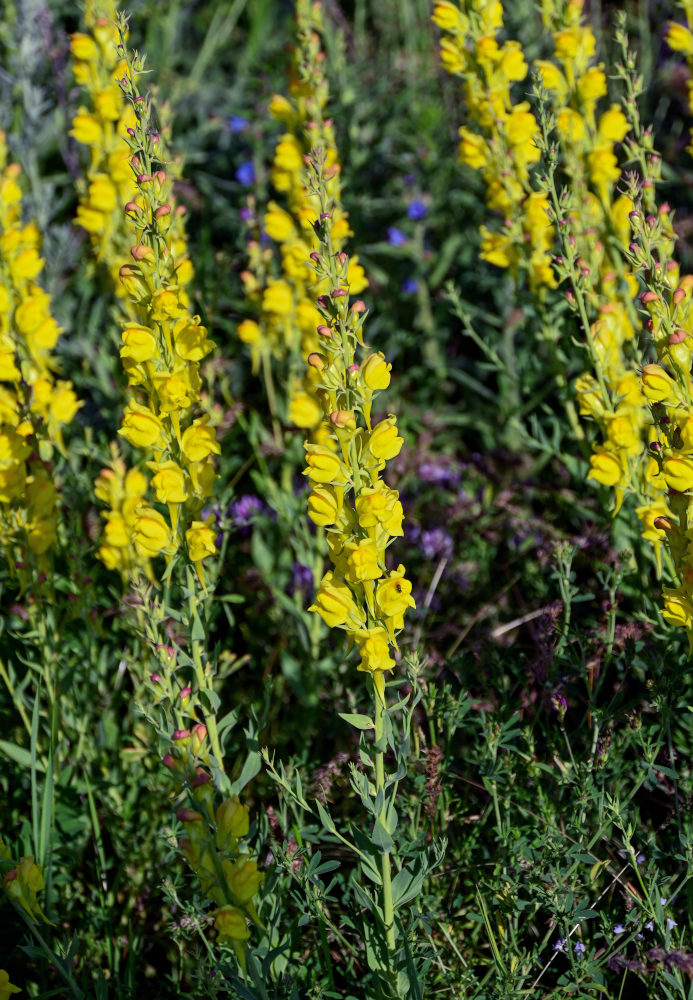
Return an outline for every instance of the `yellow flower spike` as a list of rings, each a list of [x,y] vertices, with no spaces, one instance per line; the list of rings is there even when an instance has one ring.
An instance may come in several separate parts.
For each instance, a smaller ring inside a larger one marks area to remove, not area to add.
[[[8,973],[4,970],[0,968],[0,1000],[8,1000],[11,995],[21,992],[21,989],[10,983]]]
[[[378,696],[384,703],[384,672],[393,670],[396,664],[394,660],[390,655],[389,638],[386,630],[380,626],[363,629],[355,634],[361,657],[357,670],[371,673]]]

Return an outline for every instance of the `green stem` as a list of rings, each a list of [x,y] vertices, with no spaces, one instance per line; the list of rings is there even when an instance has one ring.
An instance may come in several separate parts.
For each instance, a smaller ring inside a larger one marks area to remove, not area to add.
[[[383,826],[387,826],[386,817],[387,813],[385,791],[384,754],[382,750],[384,701],[374,683],[375,703],[375,756],[376,796],[382,791],[383,804],[378,818]],[[391,877],[390,852],[385,850],[382,855],[382,883],[383,911],[386,930],[388,950],[394,952],[396,945],[396,940],[394,920],[394,910],[392,894]]]

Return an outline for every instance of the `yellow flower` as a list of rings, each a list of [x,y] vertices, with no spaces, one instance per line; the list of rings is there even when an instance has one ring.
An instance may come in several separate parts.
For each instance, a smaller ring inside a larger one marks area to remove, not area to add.
[[[239,338],[245,343],[252,344],[257,342],[260,338],[260,328],[257,322],[249,319],[245,319],[239,323],[236,331]]]
[[[190,462],[200,462],[212,454],[220,454],[221,450],[214,428],[207,426],[207,418],[199,418],[183,432],[181,446],[183,453]]]
[[[338,518],[342,505],[335,489],[330,486],[316,486],[308,498],[308,513],[312,521],[317,525],[326,526],[334,524]]]
[[[373,675],[374,685],[379,696],[384,702],[384,683],[383,672],[393,670],[396,664],[391,656],[387,631],[379,625],[368,629],[362,629],[356,635],[361,657],[361,661],[357,669],[360,671],[369,672]]]
[[[140,363],[152,360],[158,355],[158,344],[153,330],[149,327],[133,323],[128,323],[122,333],[123,346],[120,350],[121,359],[131,359],[136,362]]]
[[[122,425],[118,433],[136,447],[161,450],[165,447],[166,441],[161,422],[149,407],[131,400],[127,405],[124,412]]]
[[[400,564],[397,569],[390,572],[389,576],[379,582],[376,589],[376,600],[382,612],[384,617],[400,617],[408,607],[417,607],[411,594],[412,584],[404,576],[405,571],[404,566]]]
[[[133,528],[133,539],[138,555],[152,559],[161,553],[169,553],[171,549],[171,535],[169,527],[161,514],[153,508],[141,502],[136,513]]]
[[[314,427],[319,423],[322,417],[322,410],[315,396],[311,395],[306,392],[299,392],[291,397],[289,409],[289,419],[291,423],[300,428],[306,429]]]
[[[609,452],[597,452],[590,457],[590,471],[587,477],[593,479],[602,484],[608,486],[614,486],[622,482],[624,471],[621,463],[616,454]]]
[[[378,563],[379,555],[376,543],[371,538],[355,544],[350,542],[346,547],[349,553],[347,559],[347,576],[348,582],[354,584],[369,580],[375,580],[382,576],[382,570]]]
[[[443,29],[449,31],[462,30],[464,26],[463,16],[459,8],[449,0],[438,0],[435,4],[432,16],[433,22]]]
[[[337,485],[345,485],[348,478],[348,473],[342,461],[328,446],[309,443],[304,444],[306,455],[307,467],[303,472],[312,484]]]
[[[319,614],[330,628],[347,626],[352,629],[362,626],[365,622],[366,618],[365,614],[356,603],[351,590],[347,584],[328,571],[324,576],[317,594],[315,604],[308,609]]]
[[[390,373],[393,366],[386,362],[385,355],[381,352],[377,352],[369,355],[364,361],[361,366],[361,376],[364,383],[371,391],[378,391],[386,389],[389,385],[391,380]]]
[[[473,169],[478,170],[483,168],[489,160],[489,152],[487,144],[482,136],[464,127],[460,127],[459,131],[460,139],[458,150],[458,156],[460,161]]]
[[[661,612],[663,618],[667,621],[674,625],[690,629],[693,625],[693,603],[690,597],[681,591],[666,587],[662,591],[665,605]]]
[[[10,995],[21,992],[21,989],[10,983],[8,973],[4,970],[0,969],[0,1000],[9,1000]]]
[[[693,33],[688,26],[670,21],[668,27],[668,31],[666,37],[666,42],[672,50],[681,52],[687,55],[693,55]]]
[[[216,554],[216,548],[215,544],[216,534],[215,530],[206,522],[200,521],[193,521],[191,526],[186,532],[186,540],[191,561],[195,563],[200,562],[209,556]]]
[[[403,439],[398,435],[395,415],[390,414],[387,418],[379,422],[370,433],[368,440],[368,448],[373,456],[382,461],[387,461],[399,454],[403,444]]]
[[[642,389],[645,396],[652,402],[668,401],[672,402],[678,399],[677,385],[668,373],[659,365],[652,363],[644,366],[642,370]]]
[[[693,488],[693,458],[669,456],[662,461],[662,470],[667,486],[680,492],[685,492]]]
[[[223,861],[222,866],[226,884],[235,902],[248,908],[250,901],[264,881],[264,874],[258,870],[256,861],[252,859],[247,855],[241,855],[235,862]]]
[[[247,836],[249,829],[249,810],[247,805],[241,803],[238,796],[233,796],[222,801],[216,811],[216,842],[219,850],[232,849],[235,845],[238,839]]]
[[[152,479],[152,486],[155,490],[157,502],[166,504],[177,503],[184,503],[188,498],[184,471],[174,462],[170,460],[165,462],[147,462],[148,467],[156,473]]]

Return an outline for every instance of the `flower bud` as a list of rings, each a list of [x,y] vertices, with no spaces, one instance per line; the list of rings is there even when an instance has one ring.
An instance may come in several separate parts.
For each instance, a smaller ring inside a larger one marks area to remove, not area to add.
[[[673,293],[672,298],[674,305],[678,306],[686,297],[686,292],[684,288],[678,287]]]
[[[686,331],[678,327],[668,338],[668,345],[676,345],[682,343],[686,339],[688,335]]]
[[[351,430],[355,430],[356,426],[355,416],[352,411],[339,410],[330,413],[330,421],[334,426]]]
[[[165,203],[158,207],[155,212],[155,218],[158,220],[170,214],[171,208],[169,204]]]
[[[373,391],[385,390],[390,385],[390,373],[392,366],[386,362],[385,355],[381,352],[377,352],[369,355],[364,361],[362,365],[362,375],[363,381],[367,387]]]
[[[359,299],[352,303],[349,311],[353,314],[359,314],[363,313],[366,309],[366,305],[363,301]]]
[[[331,339],[333,335],[332,329],[329,326],[322,324],[317,327],[317,333],[322,336],[328,339]]]
[[[326,359],[321,355],[315,352],[313,352],[307,356],[307,363],[309,366],[314,368],[318,371],[324,370],[326,366]]]
[[[659,295],[655,292],[651,290],[647,290],[640,295],[640,299],[643,304],[645,304],[656,301],[660,301]]]

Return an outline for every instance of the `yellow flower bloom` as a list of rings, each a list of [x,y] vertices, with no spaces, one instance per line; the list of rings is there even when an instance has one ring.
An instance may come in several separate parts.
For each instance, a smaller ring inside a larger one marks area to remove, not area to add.
[[[398,435],[395,415],[390,414],[387,418],[379,422],[373,429],[368,439],[368,447],[372,455],[378,460],[388,461],[400,453],[404,440]]]
[[[317,525],[326,526],[334,524],[338,518],[342,505],[335,489],[330,486],[316,486],[308,498],[308,512],[311,519]]]
[[[347,563],[347,576],[348,582],[354,584],[369,580],[375,580],[382,576],[382,570],[379,564],[379,554],[377,546],[371,539],[361,541],[357,544],[349,543],[346,548],[348,552]]]
[[[412,585],[404,576],[405,571],[404,566],[400,564],[397,569],[390,572],[389,576],[379,582],[376,589],[376,601],[384,617],[400,617],[408,607],[416,607],[415,601],[411,595]]]
[[[215,544],[216,534],[215,530],[206,522],[200,521],[193,521],[191,526],[186,532],[186,540],[190,557],[192,562],[196,563],[200,562],[209,556],[216,554],[216,548]]]
[[[330,628],[347,626],[351,629],[358,628],[364,624],[366,619],[365,612],[356,604],[350,587],[329,570],[324,576],[317,594],[315,603],[308,609],[318,613]]]
[[[162,450],[166,442],[161,421],[148,407],[131,400],[126,406],[123,417],[122,425],[118,433],[136,447]]]
[[[172,551],[171,545],[172,541],[169,527],[161,514],[153,508],[143,503],[138,507],[135,517],[133,528],[133,540],[138,554],[152,559],[162,553],[168,553]]]
[[[152,479],[151,485],[155,489],[156,501],[163,504],[183,503],[188,499],[185,474],[181,468],[173,461],[164,462],[147,462],[148,467],[156,473]]]
[[[220,454],[221,446],[217,440],[215,430],[207,425],[207,418],[201,418],[194,421],[183,433],[181,441],[181,447],[184,455],[190,462],[200,462],[212,454]]]
[[[685,457],[667,456],[662,463],[662,472],[667,486],[680,492],[684,492],[693,489],[693,457]]]

